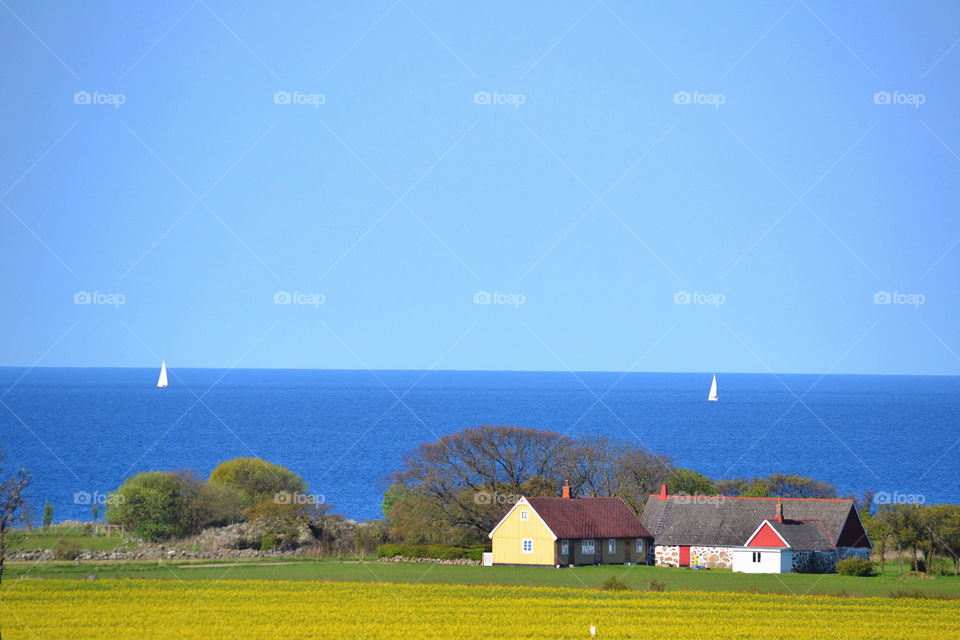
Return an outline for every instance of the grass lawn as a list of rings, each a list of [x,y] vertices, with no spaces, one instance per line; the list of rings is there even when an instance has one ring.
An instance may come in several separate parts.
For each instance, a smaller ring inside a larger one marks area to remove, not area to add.
[[[80,549],[101,551],[106,550],[112,550],[122,544],[123,539],[119,537],[93,536],[82,527],[53,525],[46,530],[39,528],[26,532],[18,532],[11,537],[10,550],[26,549],[30,550],[41,549],[61,548],[65,545]]]
[[[834,575],[800,574],[771,575],[734,573],[727,570],[699,570],[643,566],[612,566],[567,568],[513,567],[502,566],[488,567],[402,563],[279,560],[271,561],[216,562],[206,561],[123,562],[45,563],[9,563],[4,578],[15,579],[19,577],[40,578],[122,578],[203,580],[302,580],[403,583],[564,587],[577,588],[595,588],[612,575],[620,578],[634,590],[646,590],[652,579],[661,582],[666,590],[722,591],[807,594],[835,594],[842,591],[854,596],[885,596],[892,590],[921,590],[929,595],[960,596],[960,579],[954,577],[902,578],[889,571],[881,576],[861,578]]]

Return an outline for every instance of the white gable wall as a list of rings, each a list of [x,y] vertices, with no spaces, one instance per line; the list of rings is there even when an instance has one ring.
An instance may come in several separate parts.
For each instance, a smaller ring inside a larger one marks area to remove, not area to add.
[[[746,547],[739,547],[732,550],[734,572],[757,573],[790,573],[792,569],[792,558],[793,552],[788,548]],[[753,553],[760,553],[760,562],[753,562]]]

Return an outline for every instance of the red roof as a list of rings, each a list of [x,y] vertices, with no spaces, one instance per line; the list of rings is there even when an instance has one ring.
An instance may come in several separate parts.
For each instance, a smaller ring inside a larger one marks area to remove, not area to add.
[[[525,499],[559,539],[626,538],[652,537],[635,513],[618,497],[565,498],[553,497],[528,497]]]

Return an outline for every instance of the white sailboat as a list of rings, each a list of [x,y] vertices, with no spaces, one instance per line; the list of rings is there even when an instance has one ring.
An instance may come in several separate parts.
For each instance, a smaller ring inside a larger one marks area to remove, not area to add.
[[[161,363],[161,368],[157,385],[158,388],[164,388],[168,387],[168,382],[166,366],[165,367],[165,361]]]
[[[716,376],[714,373],[713,377],[708,397],[708,401],[718,401],[717,382]]]

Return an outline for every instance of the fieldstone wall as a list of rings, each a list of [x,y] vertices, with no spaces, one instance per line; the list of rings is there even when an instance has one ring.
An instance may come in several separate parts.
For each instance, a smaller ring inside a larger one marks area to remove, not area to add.
[[[399,555],[392,557],[380,557],[379,562],[390,562],[399,563],[403,562],[410,563],[428,563],[448,565],[480,566],[483,562],[475,560],[461,558],[455,559],[420,558],[404,557]]]
[[[668,566],[675,567],[679,566],[679,546],[663,545],[657,545],[655,548],[655,559],[654,564],[657,566]]]
[[[214,551],[196,551],[165,549],[162,546],[158,548],[150,548],[134,551],[98,551],[82,550],[77,553],[77,560],[95,560],[100,561],[123,560],[211,559],[284,558],[297,557],[303,555],[304,549],[284,551],[247,549],[234,549]],[[53,561],[58,559],[56,551],[49,549],[21,550],[8,552],[6,560],[13,561]]]
[[[793,551],[792,558],[792,571],[796,573],[830,573],[834,571],[837,560],[837,554],[833,551],[820,552],[812,551]]]
[[[732,553],[730,547],[721,547],[691,546],[691,565],[699,564],[711,568],[723,568],[727,569],[732,568]]]
[[[837,555],[837,561],[852,557],[862,558],[868,560],[870,559],[871,549],[867,548],[843,547],[839,547],[836,549]]]

